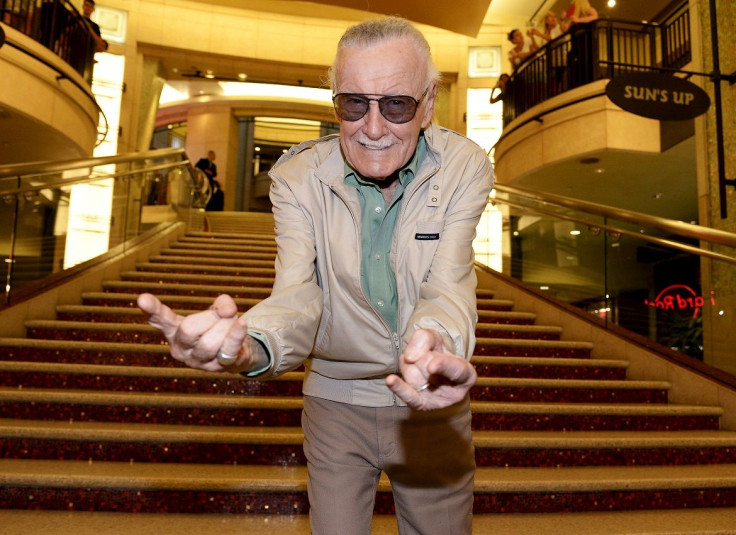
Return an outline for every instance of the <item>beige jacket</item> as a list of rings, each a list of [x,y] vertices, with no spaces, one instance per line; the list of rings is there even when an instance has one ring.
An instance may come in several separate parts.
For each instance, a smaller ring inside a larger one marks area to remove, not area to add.
[[[275,280],[272,295],[245,313],[250,327],[265,334],[273,355],[272,368],[255,379],[273,378],[304,363],[307,371],[304,384],[304,394],[352,404],[377,407],[398,404],[383,380],[388,374],[398,372],[398,357],[416,329],[437,329],[449,350],[470,359],[475,345],[474,331],[477,319],[472,241],[494,179],[488,156],[480,147],[457,133],[432,125],[425,132],[429,153],[405,191],[389,258],[397,281],[399,334],[395,334],[366,298],[361,285],[360,212],[356,190],[344,183],[344,162],[337,137],[329,137],[295,146],[271,169],[271,191],[278,249]]]

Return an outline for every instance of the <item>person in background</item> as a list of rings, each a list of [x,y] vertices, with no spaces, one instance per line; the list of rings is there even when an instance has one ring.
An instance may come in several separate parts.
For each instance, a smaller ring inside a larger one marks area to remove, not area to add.
[[[214,179],[217,177],[217,168],[215,163],[214,163],[216,156],[215,152],[213,150],[209,150],[206,158],[201,158],[195,165],[195,167],[203,171],[207,177],[210,184],[210,188],[212,188]]]
[[[221,188],[220,183],[216,180],[212,180],[212,191],[211,196],[205,207],[205,211],[224,211],[224,193]]]
[[[492,90],[489,102],[492,104],[494,104],[504,99],[506,86],[510,76],[506,73],[502,73],[499,78],[495,86]],[[495,91],[498,90],[498,92]]]
[[[562,31],[557,19],[556,14],[551,11],[546,14],[541,30],[537,28],[532,28],[529,32],[530,38],[539,37],[546,42],[548,42],[562,35]]]
[[[573,0],[566,14],[568,19],[570,39],[570,48],[567,55],[568,89],[578,87],[594,81],[595,77],[594,66],[594,58],[597,52],[594,48],[593,31],[589,24],[598,19],[598,12],[590,4],[588,0]]]
[[[304,365],[302,425],[307,466],[311,533],[315,535],[370,535],[379,476],[385,471],[392,485],[399,533],[471,534],[475,466],[468,392],[478,377],[469,360],[474,351],[477,316],[473,239],[493,182],[492,166],[484,150],[464,136],[432,123],[440,76],[423,34],[402,17],[387,17],[363,22],[348,29],[340,40],[330,76],[340,135],[304,142],[287,151],[269,172],[277,245],[276,275],[271,295],[238,317],[235,301],[221,294],[208,310],[182,318],[149,293],[138,296],[138,305],[167,337],[173,357],[194,368],[217,372],[228,371],[258,380],[270,379]]]
[[[563,12],[564,30],[569,31],[576,24],[581,24],[591,22],[598,19],[599,16],[597,10],[591,6],[589,0],[572,0],[567,12]]]
[[[95,44],[95,52],[103,52],[107,51],[109,46],[108,42],[103,39],[101,35],[101,31],[99,25],[90,18],[95,10],[95,0],[84,0],[82,7],[83,17],[92,30]]]
[[[514,29],[509,32],[507,39],[514,45],[508,53],[508,57],[512,71],[516,69],[520,63],[530,55],[538,48],[531,39],[525,38],[520,29]]]

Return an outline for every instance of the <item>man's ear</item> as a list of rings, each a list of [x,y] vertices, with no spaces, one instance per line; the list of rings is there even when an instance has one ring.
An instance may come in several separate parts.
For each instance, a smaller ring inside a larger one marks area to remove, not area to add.
[[[429,89],[425,98],[423,102],[424,104],[424,114],[422,120],[422,129],[427,128],[431,122],[434,112],[435,101],[438,89],[436,83],[433,83]]]

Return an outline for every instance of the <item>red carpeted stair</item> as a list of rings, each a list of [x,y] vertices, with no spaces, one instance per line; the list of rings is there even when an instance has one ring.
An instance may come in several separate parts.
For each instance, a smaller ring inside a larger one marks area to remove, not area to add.
[[[26,338],[0,338],[0,509],[180,513],[305,514],[308,510],[300,421],[302,372],[295,371],[273,382],[250,382],[229,374],[209,374],[184,368],[170,357],[161,333],[147,325],[134,303],[138,293],[152,292],[183,315],[206,308],[218,293],[230,293],[245,310],[267,295],[273,280],[274,241],[267,233],[225,234],[193,232],[97,291],[82,294],[78,305],[58,306],[55,320],[28,320]],[[618,511],[734,507],[736,503],[736,433],[719,430],[720,406],[676,405],[668,402],[669,383],[661,380],[635,381],[627,378],[626,360],[591,358],[592,342],[562,340],[563,326],[536,325],[535,315],[515,308],[513,301],[494,299],[493,289],[478,289],[478,344],[473,361],[481,377],[472,391],[473,422],[478,464],[475,511],[480,517],[493,514]],[[376,514],[393,513],[389,482],[382,481],[376,504]]]

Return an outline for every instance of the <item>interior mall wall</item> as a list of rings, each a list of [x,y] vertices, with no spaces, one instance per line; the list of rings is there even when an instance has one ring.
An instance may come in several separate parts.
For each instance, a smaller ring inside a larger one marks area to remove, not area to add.
[[[736,85],[725,81],[720,84],[721,92],[720,103],[716,102],[713,82],[704,78],[703,87],[711,97],[711,106],[707,113],[696,120],[696,137],[698,160],[698,180],[700,225],[736,233],[736,187],[726,186],[726,218],[722,217],[720,203],[718,154],[716,148],[716,105],[720,104],[723,120],[723,142],[724,172],[727,179],[736,179]],[[711,290],[715,291],[719,303],[718,310],[723,310],[724,314],[717,317],[703,316],[704,347],[712,349],[704,356],[707,363],[736,373],[733,349],[736,345],[736,267],[719,263],[702,262],[703,295],[710,295]],[[693,70],[697,72],[714,72],[710,0],[690,0],[694,45]],[[721,73],[728,75],[736,72],[736,3],[732,0],[715,0],[718,38],[718,52]],[[732,251],[716,247],[716,251],[731,255]]]
[[[123,120],[118,152],[136,151],[140,111],[143,88],[147,85],[146,76],[150,76],[139,48],[141,44],[178,49],[283,62],[290,62],[328,67],[332,62],[339,37],[347,27],[374,14],[309,4],[309,12],[315,16],[284,14],[180,0],[105,0],[103,5],[128,12],[125,44],[111,44],[109,52],[124,55],[126,59],[125,81],[127,89],[123,99],[121,114]],[[441,110],[444,125],[463,133],[468,87],[492,87],[496,79],[468,78],[468,50],[474,46],[503,45],[507,26],[484,26],[476,39],[432,27],[418,25],[430,42],[434,60],[441,72],[451,74],[456,80],[449,92],[448,110]],[[218,173],[229,173],[235,170],[223,168],[227,163],[218,155]],[[344,18],[323,18],[326,12],[345,14]]]

